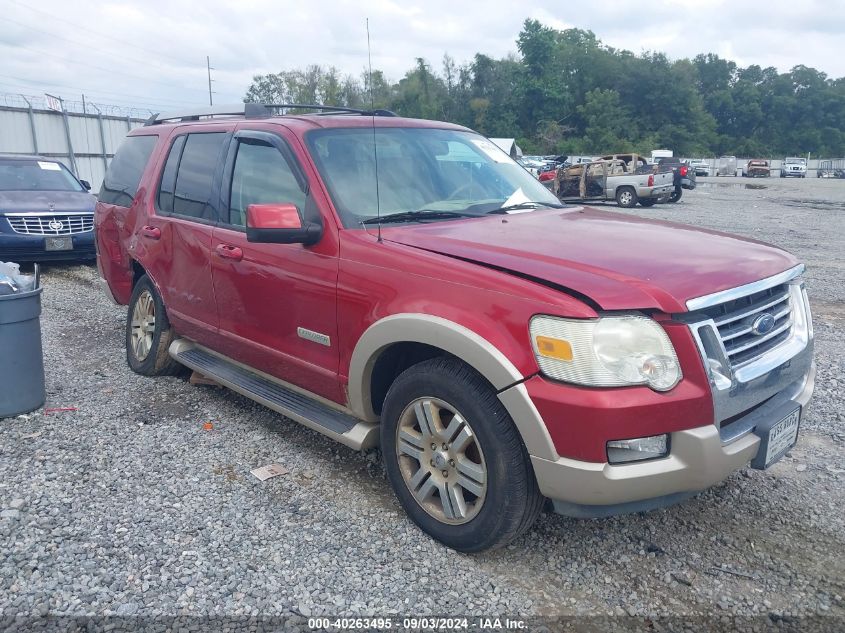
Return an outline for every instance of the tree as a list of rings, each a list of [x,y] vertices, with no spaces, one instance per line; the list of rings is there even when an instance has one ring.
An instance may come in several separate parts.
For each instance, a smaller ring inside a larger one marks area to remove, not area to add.
[[[311,66],[255,76],[243,100],[276,103],[316,103],[354,107],[391,109],[404,116],[448,120],[474,128],[486,136],[519,137],[526,147],[541,152],[579,152],[595,154],[635,149],[644,154],[657,147],[667,147],[684,156],[720,153],[754,156],[805,154],[845,156],[845,79],[830,79],[824,72],[799,64],[786,73],[754,65],[743,68],[712,53],[674,61],[658,50],[636,54],[604,45],[591,31],[573,28],[559,31],[532,19],[525,20],[515,43],[519,54],[498,59],[479,53],[462,65],[445,53],[438,71],[424,58],[418,58],[399,81],[391,82],[380,70],[362,73],[360,77],[344,76],[334,67]]]

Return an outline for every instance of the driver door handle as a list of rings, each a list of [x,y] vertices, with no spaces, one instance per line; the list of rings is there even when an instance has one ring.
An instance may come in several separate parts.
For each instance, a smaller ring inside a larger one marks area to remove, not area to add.
[[[241,248],[226,244],[218,244],[215,248],[217,255],[223,258],[230,259],[237,261],[241,261],[243,258],[243,252]]]
[[[158,227],[150,226],[143,226],[140,232],[142,236],[154,240],[159,240],[161,236],[161,231]]]

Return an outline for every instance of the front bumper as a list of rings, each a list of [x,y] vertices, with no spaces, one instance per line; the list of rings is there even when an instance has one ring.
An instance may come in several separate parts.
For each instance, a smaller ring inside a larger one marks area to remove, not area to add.
[[[725,444],[716,425],[709,425],[670,433],[670,456],[661,459],[620,465],[579,461],[562,457],[554,461],[533,456],[531,460],[542,493],[552,500],[558,513],[579,517],[602,516],[648,509],[680,500],[720,482],[736,470],[746,465],[756,456],[761,439],[751,431]],[[736,422],[752,430],[756,424],[771,416],[783,416],[797,406],[805,406],[811,397],[814,385],[815,367],[812,363],[809,371],[793,389],[789,397],[755,409]]]
[[[73,250],[49,251],[45,250],[45,235],[31,235],[15,233],[7,226],[7,231],[0,232],[0,261],[29,262],[45,262],[91,260],[96,258],[94,239],[94,232],[90,231],[69,235],[57,236],[72,240]],[[5,221],[1,217],[0,221]]]

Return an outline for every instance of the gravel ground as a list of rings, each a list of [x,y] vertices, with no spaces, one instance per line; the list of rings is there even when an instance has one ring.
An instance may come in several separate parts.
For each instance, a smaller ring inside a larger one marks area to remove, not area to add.
[[[532,532],[503,550],[469,557],[444,548],[417,530],[398,507],[383,474],[378,450],[358,454],[226,390],[189,384],[184,378],[147,379],[133,374],[125,364],[123,346],[125,310],[110,303],[94,267],[54,267],[46,271],[43,320],[49,407],[77,407],[75,411],[0,420],[0,617],[37,615],[144,616],[212,615],[291,616],[304,627],[307,616],[409,614],[547,616],[617,615],[706,617],[751,616],[752,625],[808,628],[810,621],[833,630],[845,627],[845,520],[842,393],[845,389],[845,274],[845,181],[705,179],[678,204],[629,211],[643,216],[665,218],[747,235],[784,246],[808,264],[808,285],[815,312],[818,377],[816,396],[806,413],[798,446],[769,472],[745,470],[683,505],[643,514],[584,522],[544,513]],[[250,469],[278,461],[290,472],[262,483],[249,474]]]

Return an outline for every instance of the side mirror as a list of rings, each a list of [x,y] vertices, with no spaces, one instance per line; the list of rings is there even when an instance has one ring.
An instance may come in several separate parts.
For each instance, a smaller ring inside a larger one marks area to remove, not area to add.
[[[247,207],[246,232],[248,241],[259,243],[278,243],[287,244],[298,243],[309,245],[316,243],[322,235],[322,227],[316,223],[303,221],[296,205],[287,203],[275,203],[273,204],[252,204]]]
[[[89,181],[82,179],[79,180],[80,184],[87,190],[85,191],[90,191],[92,187]]]

